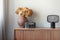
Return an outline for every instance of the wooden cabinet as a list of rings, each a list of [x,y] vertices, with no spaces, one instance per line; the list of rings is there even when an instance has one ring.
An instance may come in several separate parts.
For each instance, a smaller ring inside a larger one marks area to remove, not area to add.
[[[18,28],[14,29],[14,40],[60,40],[60,29],[55,28],[57,29],[52,29],[40,28]]]
[[[60,40],[60,28],[59,30],[55,30],[51,31],[51,37],[52,39],[50,40]]]

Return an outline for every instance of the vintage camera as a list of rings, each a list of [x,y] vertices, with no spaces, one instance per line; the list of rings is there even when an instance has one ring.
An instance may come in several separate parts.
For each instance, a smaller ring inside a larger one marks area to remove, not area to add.
[[[25,28],[35,28],[36,27],[36,23],[34,22],[26,22],[25,24]]]

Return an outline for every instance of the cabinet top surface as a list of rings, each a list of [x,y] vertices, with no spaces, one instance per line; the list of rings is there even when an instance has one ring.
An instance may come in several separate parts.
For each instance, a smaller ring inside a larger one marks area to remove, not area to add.
[[[13,30],[60,30],[60,28],[16,28]]]

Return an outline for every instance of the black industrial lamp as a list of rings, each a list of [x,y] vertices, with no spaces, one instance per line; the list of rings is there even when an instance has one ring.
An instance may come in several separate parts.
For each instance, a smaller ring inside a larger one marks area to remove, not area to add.
[[[50,24],[51,22],[51,28],[55,28],[55,22],[56,24],[59,20],[59,16],[57,15],[49,15],[47,16],[47,20]]]

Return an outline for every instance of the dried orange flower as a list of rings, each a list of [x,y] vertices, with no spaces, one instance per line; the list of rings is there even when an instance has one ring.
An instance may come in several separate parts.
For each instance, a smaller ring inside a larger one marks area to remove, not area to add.
[[[28,8],[24,7],[25,8],[19,8],[16,10],[16,14],[18,14],[20,16],[25,16],[25,17],[33,15],[32,14],[32,10]]]

